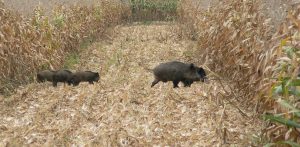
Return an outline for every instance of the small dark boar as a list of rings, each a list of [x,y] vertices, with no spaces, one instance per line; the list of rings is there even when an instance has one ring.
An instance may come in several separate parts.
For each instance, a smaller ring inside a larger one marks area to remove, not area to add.
[[[190,87],[193,82],[196,81],[204,81],[206,74],[203,68],[194,66],[194,64],[187,64],[177,61],[173,61],[171,62],[163,63],[155,67],[153,70],[154,75],[155,79],[152,83],[151,87],[152,87],[160,81],[164,82],[171,81],[173,82],[173,88],[178,88],[179,81],[183,83],[185,87]]]
[[[74,75],[72,79],[72,82],[74,86],[80,85],[78,84],[81,82],[86,82],[84,81],[91,83],[89,84],[93,84],[94,81],[97,82],[99,81],[100,77],[98,72],[86,71],[82,71],[74,73]]]
[[[37,82],[40,82],[38,83],[48,81],[53,82],[53,77],[56,71],[49,70],[45,70],[40,72],[37,74]]]
[[[60,70],[56,71],[56,72],[53,77],[53,86],[56,87],[58,82],[68,83],[68,85],[71,85],[72,84],[72,80],[73,74],[71,71],[63,69],[64,70]]]

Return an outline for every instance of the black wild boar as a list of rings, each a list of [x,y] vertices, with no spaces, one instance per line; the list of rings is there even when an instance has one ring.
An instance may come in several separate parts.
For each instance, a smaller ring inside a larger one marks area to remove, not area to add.
[[[151,86],[152,87],[160,81],[164,82],[171,81],[173,82],[173,88],[178,88],[179,81],[183,83],[185,87],[190,87],[193,82],[195,81],[199,81],[202,80],[203,82],[206,75],[206,74],[203,68],[194,66],[194,64],[187,64],[177,61],[173,61],[171,62],[163,63],[157,66],[153,69],[154,76],[155,78]]]
[[[48,81],[53,82],[53,77],[56,71],[50,70],[46,70],[39,72],[37,75],[37,82],[40,82],[38,83]]]
[[[72,79],[72,82],[74,86],[80,85],[79,84],[80,82],[84,82],[85,81],[91,83],[89,84],[93,84],[94,81],[97,82],[99,81],[100,77],[98,72],[86,71],[81,71],[74,73],[74,75]]]
[[[73,74],[71,71],[63,69],[64,70],[60,70],[56,71],[56,72],[53,77],[53,86],[56,87],[58,82],[68,83],[68,85],[71,85],[72,84],[72,80]]]

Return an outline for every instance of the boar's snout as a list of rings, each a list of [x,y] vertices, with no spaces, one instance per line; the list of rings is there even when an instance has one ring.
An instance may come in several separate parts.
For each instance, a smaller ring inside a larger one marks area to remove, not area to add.
[[[100,77],[98,71],[95,75],[95,79],[94,79],[97,83],[99,81]]]
[[[202,81],[200,82],[205,82],[203,81],[207,80],[206,74],[205,70],[201,67],[199,68],[197,68],[197,73],[200,77],[199,78],[201,79],[198,79]]]

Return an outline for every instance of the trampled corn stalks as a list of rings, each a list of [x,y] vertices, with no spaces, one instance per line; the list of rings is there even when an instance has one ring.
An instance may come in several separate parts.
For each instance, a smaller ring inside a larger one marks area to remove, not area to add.
[[[44,68],[51,68],[56,69],[61,66],[67,53],[78,50],[80,44],[88,37],[93,37],[102,33],[107,27],[112,26],[120,22],[124,18],[129,17],[126,15],[130,15],[130,9],[128,5],[124,5],[119,1],[100,1],[99,4],[87,7],[88,6],[73,6],[67,7],[61,6],[57,7],[50,16],[46,16],[41,8],[37,8],[34,10],[34,14],[31,18],[27,18],[13,12],[5,7],[3,3],[0,4],[0,69],[0,93],[5,93],[9,91],[14,87],[32,80],[35,73]]]

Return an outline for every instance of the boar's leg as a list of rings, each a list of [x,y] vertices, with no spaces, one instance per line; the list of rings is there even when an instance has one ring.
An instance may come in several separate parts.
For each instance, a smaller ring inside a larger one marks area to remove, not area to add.
[[[179,81],[173,81],[173,88],[178,88],[179,86],[178,87]]]
[[[191,84],[187,82],[182,82],[184,83],[184,87],[191,87]]]
[[[57,81],[53,81],[53,87],[57,87]]]
[[[70,86],[72,83],[73,82],[69,81],[66,83]]]
[[[160,80],[156,79],[152,82],[151,88],[152,87],[157,84]]]
[[[78,86],[80,82],[73,82],[73,86]]]
[[[89,84],[94,84],[93,81],[89,81]]]
[[[184,83],[184,87],[191,87],[191,84],[194,82],[192,81],[186,80],[181,82],[183,82]]]

